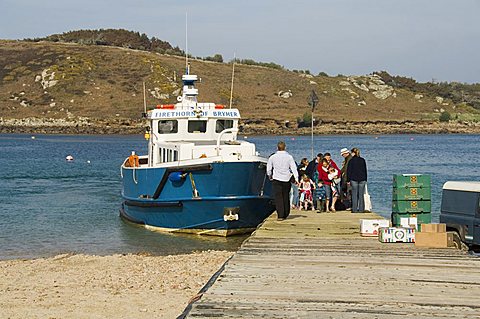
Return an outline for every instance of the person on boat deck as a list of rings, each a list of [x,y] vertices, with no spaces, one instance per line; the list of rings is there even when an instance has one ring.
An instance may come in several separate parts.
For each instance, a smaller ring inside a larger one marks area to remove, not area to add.
[[[291,185],[290,180],[293,176],[295,183],[298,184],[298,174],[297,167],[293,158],[286,150],[286,146],[285,142],[281,141],[277,143],[277,152],[269,157],[267,164],[267,174],[272,182],[273,189],[278,220],[283,220],[287,218],[290,213],[290,207],[289,194]]]
[[[360,150],[357,148],[352,148],[352,158],[349,162],[347,169],[347,181],[351,184],[352,190],[352,213],[361,213],[365,211],[365,204],[364,200],[365,186],[367,182],[367,168],[365,160],[360,156]]]

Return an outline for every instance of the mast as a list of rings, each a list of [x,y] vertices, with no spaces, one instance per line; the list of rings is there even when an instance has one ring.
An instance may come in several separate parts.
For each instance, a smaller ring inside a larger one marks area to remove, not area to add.
[[[146,97],[146,88],[145,81],[143,81],[143,90],[144,106],[144,111],[145,117],[147,112]]]
[[[234,80],[234,76],[235,68],[236,56],[234,52],[234,56],[232,70],[231,88],[230,96],[229,107],[231,110],[232,106],[233,96]]]
[[[186,27],[185,32],[185,38],[186,42],[185,49],[185,58],[186,60],[185,64],[186,72],[187,76],[189,74],[188,59],[188,14],[186,11],[186,19],[185,23]]]

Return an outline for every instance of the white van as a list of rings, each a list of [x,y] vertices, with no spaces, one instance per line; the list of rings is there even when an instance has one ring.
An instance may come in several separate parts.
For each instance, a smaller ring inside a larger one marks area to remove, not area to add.
[[[457,232],[463,242],[470,246],[480,245],[480,182],[471,182],[449,181],[444,184],[442,198],[440,219],[440,223],[445,223],[447,226],[447,230],[453,230]]]

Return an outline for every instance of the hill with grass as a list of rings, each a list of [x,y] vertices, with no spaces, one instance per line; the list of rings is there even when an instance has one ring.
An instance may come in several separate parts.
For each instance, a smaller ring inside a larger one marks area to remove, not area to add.
[[[146,99],[149,109],[159,104],[174,103],[181,90],[181,77],[185,67],[184,52],[158,39],[153,40],[139,34],[130,39],[128,31],[122,37],[107,36],[85,30],[82,35],[54,36],[47,38],[22,41],[0,40],[0,132],[96,133],[140,133],[145,125],[141,118],[143,110],[143,82],[146,87]],[[314,133],[399,133],[480,132],[480,88],[478,84],[442,83],[418,83],[411,79],[390,75],[384,71],[362,76],[329,76],[324,73],[313,75],[306,71],[290,71],[274,63],[257,63],[252,60],[243,60],[235,65],[235,86],[232,106],[239,109],[243,118],[241,129],[246,134],[304,134],[310,132],[311,110],[307,99],[313,89],[320,99],[314,113]],[[202,78],[198,85],[201,102],[229,104],[232,62],[224,62],[220,55],[212,57],[190,59],[192,72]],[[144,42],[136,42],[137,37]]]

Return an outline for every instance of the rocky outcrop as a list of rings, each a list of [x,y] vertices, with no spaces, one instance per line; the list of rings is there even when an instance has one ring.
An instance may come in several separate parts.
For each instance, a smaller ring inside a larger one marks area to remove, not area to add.
[[[52,87],[58,83],[58,80],[55,80],[55,72],[51,72],[49,68],[47,68],[42,71],[41,75],[37,75],[35,78],[35,82],[40,82],[40,85],[41,83],[43,89],[46,89]]]
[[[293,96],[293,92],[292,94],[291,90],[287,90],[289,91],[279,91],[277,94],[277,96],[282,98],[287,99]]]
[[[166,100],[170,98],[170,95],[167,93],[162,93],[162,90],[160,88],[156,87],[154,89],[150,91],[151,94],[154,98],[162,100]]]
[[[424,95],[420,94],[415,94],[414,98],[416,99],[414,100],[421,101],[422,98],[423,100]]]
[[[392,134],[445,134],[449,133],[466,134],[476,134],[480,133],[480,123],[474,122],[455,122],[453,121],[446,123],[426,121],[417,122],[409,121],[377,121],[355,122],[344,121],[340,122],[326,121],[314,126],[314,134],[320,135],[339,134],[362,134],[369,135]],[[286,126],[285,123],[278,121],[274,123],[272,120],[261,122],[252,122],[243,124],[241,134],[250,135],[307,135],[311,134],[311,127],[306,127],[298,128],[291,125]]]
[[[364,92],[371,93],[378,99],[384,100],[390,97],[397,97],[393,87],[388,85],[377,75],[373,74],[374,75],[362,76],[353,76],[347,77],[347,81],[340,81],[339,85],[344,87],[343,89],[351,94],[352,99],[358,98],[359,94],[355,92],[351,89],[346,87],[352,85],[356,88]]]
[[[117,118],[113,119],[92,119],[83,117],[75,118],[62,118],[58,119],[50,118],[34,118],[6,119],[0,117],[0,133],[21,133],[44,134],[137,134],[143,132],[145,125],[144,121],[140,120],[134,120]]]
[[[8,119],[0,118],[0,133],[58,134],[140,134],[144,132],[145,124],[144,120],[133,120],[121,118],[109,119],[78,118],[72,119],[33,118],[15,119]],[[438,122],[434,121],[364,121],[360,122],[340,121],[323,121],[314,125],[314,134],[320,135],[333,134],[438,134],[446,133],[480,134],[480,123],[463,121]],[[308,135],[312,132],[310,127],[298,127],[296,123],[290,122],[286,125],[285,121],[271,119],[258,119],[254,120],[245,120],[240,122],[240,133],[247,135]]]

